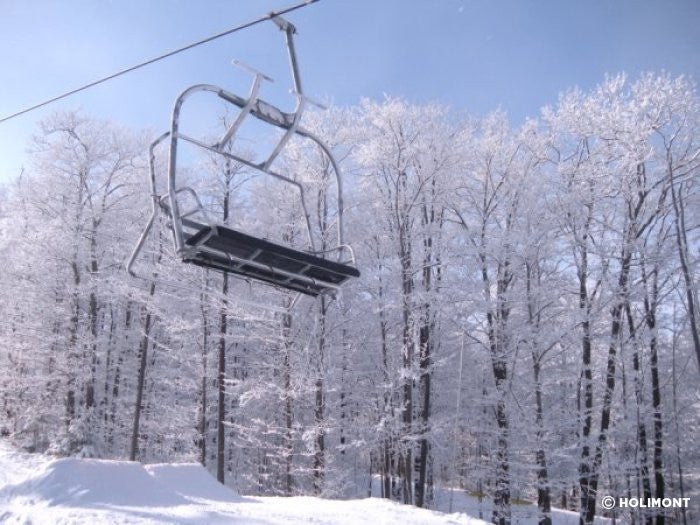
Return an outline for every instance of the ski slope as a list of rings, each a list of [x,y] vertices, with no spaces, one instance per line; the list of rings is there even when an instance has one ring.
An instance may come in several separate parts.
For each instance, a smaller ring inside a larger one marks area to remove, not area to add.
[[[0,523],[17,524],[130,524],[134,523],[203,524],[247,524],[256,525],[279,524],[362,524],[371,522],[375,525],[390,524],[419,525],[475,525],[486,523],[462,513],[446,514],[403,505],[378,498],[339,501],[308,497],[277,498],[273,497],[241,497],[220,484],[199,464],[177,464],[143,465],[131,462],[68,458],[56,459],[14,451],[7,443],[0,441]]]

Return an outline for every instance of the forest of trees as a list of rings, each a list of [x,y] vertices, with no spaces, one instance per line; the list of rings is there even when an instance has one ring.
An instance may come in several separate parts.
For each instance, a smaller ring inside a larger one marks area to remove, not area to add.
[[[151,211],[147,186],[150,136],[75,112],[58,112],[38,125],[25,170],[0,193],[0,291],[0,432],[27,449],[55,454],[153,461],[199,461],[223,482],[244,494],[362,497],[372,493],[430,509],[436,489],[454,487],[494,501],[493,523],[509,524],[513,505],[526,500],[538,504],[542,524],[550,523],[552,506],[578,511],[584,524],[601,514],[640,524],[694,523],[693,509],[600,509],[600,495],[643,497],[700,497],[700,426],[700,100],[690,80],[649,73],[632,82],[621,75],[608,78],[592,91],[572,90],[516,130],[501,111],[476,119],[437,104],[413,104],[396,97],[306,115],[305,125],[326,139],[343,168],[347,240],[353,247],[362,276],[345,286],[338,299],[294,299],[294,294],[177,262],[165,219],[158,224],[137,264],[140,278],[129,277],[123,267]],[[215,220],[285,244],[303,246],[305,225],[296,197],[242,165],[200,154],[183,174],[200,193]],[[307,187],[313,230],[324,248],[335,236],[336,204],[330,168],[320,151],[293,140],[275,166]],[[153,158],[162,176],[165,158]],[[238,152],[255,158],[255,148]]]

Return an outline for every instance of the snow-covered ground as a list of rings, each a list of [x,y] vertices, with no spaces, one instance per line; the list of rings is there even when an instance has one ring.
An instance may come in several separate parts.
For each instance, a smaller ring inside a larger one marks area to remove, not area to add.
[[[221,524],[235,523],[256,525],[271,524],[352,524],[459,525],[480,525],[484,522],[461,513],[446,514],[402,505],[377,498],[341,501],[307,497],[278,498],[270,497],[242,497],[222,486],[199,464],[179,464],[145,465],[129,462],[65,458],[56,459],[14,451],[7,443],[0,441],[0,522],[11,524],[65,524],[72,523],[102,524],[149,523],[189,524]]]
[[[483,497],[481,501],[476,497],[472,496],[460,489],[449,490],[445,488],[435,487],[434,492],[434,497],[431,508],[448,514],[451,510],[461,512],[473,517],[480,517],[486,521],[490,520],[493,507],[491,500]],[[535,503],[518,502],[511,505],[511,519],[512,525],[537,525],[539,518],[539,509]],[[553,525],[579,525],[579,513],[557,508],[553,508],[551,514]],[[611,525],[612,520],[604,517],[596,517],[593,525]],[[373,495],[379,496],[379,483],[373,483]]]
[[[492,509],[492,502],[486,498],[482,498],[481,502],[475,497],[469,495],[461,490],[455,490],[451,496],[449,490],[436,489],[433,505],[436,509],[446,512],[450,509],[450,496],[452,500],[452,509],[467,513],[468,515],[476,517],[481,516],[486,520],[490,520]],[[514,503],[511,507],[512,525],[535,525],[538,523],[539,509],[535,503]],[[553,507],[552,512],[553,525],[579,525],[579,513]],[[597,516],[593,525],[610,525],[612,520]]]
[[[378,498],[339,501],[308,497],[243,497],[222,486],[200,464],[169,464],[147,465],[131,462],[67,458],[58,459],[15,451],[7,442],[0,440],[0,523],[17,524],[113,524],[136,523],[203,524],[241,523],[254,525],[273,524],[347,524],[458,525],[480,525],[486,523],[472,516],[490,517],[491,507],[487,500],[481,502],[460,490],[452,493],[452,513],[431,511],[403,505]],[[513,505],[513,525],[533,525],[537,523],[537,508],[533,505]],[[578,514],[555,509],[552,516],[555,525],[578,524]],[[436,490],[434,506],[446,512],[450,507],[450,495],[448,490]],[[608,523],[603,518],[596,523]]]

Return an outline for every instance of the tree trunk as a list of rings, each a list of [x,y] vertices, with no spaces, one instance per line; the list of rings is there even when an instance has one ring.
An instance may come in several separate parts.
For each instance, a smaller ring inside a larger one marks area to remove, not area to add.
[[[208,313],[205,304],[205,293],[200,294],[200,305],[202,317],[202,376],[200,384],[200,418],[198,424],[199,440],[199,456],[201,464],[206,468],[207,450],[208,420],[207,421],[208,409],[208,383],[209,379],[208,372],[208,355],[209,333],[209,326]],[[208,271],[204,270],[206,276],[203,285],[205,289],[209,286]]]
[[[417,507],[425,507],[427,503],[426,493],[427,473],[428,469],[430,448],[429,441],[426,435],[429,430],[429,424],[431,413],[430,397],[431,395],[431,380],[432,348],[431,331],[432,327],[429,320],[428,324],[421,327],[420,332],[420,353],[419,364],[421,372],[421,389],[423,396],[423,401],[421,409],[421,437],[419,441],[418,474],[418,479],[416,485],[416,494],[415,501]]]
[[[616,375],[617,349],[622,328],[622,316],[624,305],[626,300],[631,259],[629,248],[628,237],[626,236],[621,258],[621,267],[618,282],[616,301],[611,312],[611,320],[610,343],[608,350],[608,356],[605,380],[605,388],[602,402],[600,428],[590,475],[590,482],[584,503],[581,510],[585,523],[593,523],[595,515],[600,466],[602,462],[603,454],[607,441],[607,433],[610,426],[613,394],[615,389]]]
[[[152,314],[144,304],[143,311],[145,313],[143,325],[143,332],[139,348],[139,366],[137,380],[137,387],[130,447],[129,460],[136,461],[139,451],[139,430],[142,407],[145,379],[145,374],[147,363],[147,358],[150,332],[152,327]],[[150,297],[154,294],[156,283],[152,282],[150,288]]]
[[[149,309],[148,302],[142,306],[143,327],[143,331],[139,349],[139,367],[137,377],[137,388],[129,457],[131,461],[135,461],[139,452],[139,430],[144,388],[148,354],[149,335],[153,324],[152,315]],[[155,293],[158,276],[157,270],[154,270],[149,289],[149,295],[147,301],[151,301]],[[161,262],[163,251],[162,236],[158,235],[158,253],[154,265],[156,269]],[[127,324],[130,323],[130,308],[127,314]]]
[[[696,312],[697,302],[697,297],[690,266],[688,261],[689,253],[687,238],[687,231],[685,223],[685,207],[682,193],[683,183],[680,184],[680,188],[676,190],[674,178],[674,170],[671,162],[669,158],[668,167],[668,171],[670,178],[672,200],[675,218],[676,243],[685,286],[686,300],[686,306],[689,318],[690,329],[694,348],[698,364],[700,371],[700,330],[698,322],[698,313]]]
[[[593,210],[592,205],[588,205],[586,220],[581,238],[579,242],[580,258],[578,270],[579,292],[579,311],[583,318],[581,323],[582,363],[583,413],[579,403],[579,416],[582,421],[580,441],[581,445],[581,453],[579,465],[580,507],[581,524],[583,523],[591,498],[595,499],[595,495],[591,495],[591,477],[592,473],[591,456],[591,444],[593,397],[592,368],[591,360],[592,356],[592,340],[590,320],[591,306],[591,298],[588,288],[589,273],[588,268],[588,246]]]
[[[673,411],[675,424],[676,444],[676,466],[678,474],[679,491],[681,499],[685,497],[683,464],[681,446],[680,427],[679,422],[680,416],[678,408],[677,379],[676,361],[677,339],[677,335],[674,332],[672,342],[672,393]],[[683,525],[687,525],[686,507],[681,507]],[[676,326],[676,313],[674,308],[673,322],[673,326]]]
[[[663,422],[661,400],[661,389],[659,373],[657,327],[657,312],[659,304],[658,278],[659,274],[659,259],[665,243],[666,235],[659,231],[653,258],[651,273],[647,273],[646,256],[640,260],[641,282],[644,293],[643,301],[644,309],[644,319],[649,335],[650,364],[652,388],[653,432],[653,452],[654,486],[654,497],[662,499],[665,497],[665,486],[663,458]],[[665,512],[657,512],[656,525],[665,525]]]
[[[411,256],[411,248],[406,224],[402,223],[399,236],[400,246],[399,254],[401,265],[402,291],[402,338],[404,375],[403,382],[402,432],[405,439],[413,435],[413,382],[411,370],[413,366],[414,356],[414,344],[412,335],[412,300],[413,286]],[[413,443],[407,441],[402,448],[403,453],[400,460],[402,479],[403,503],[410,504],[414,503],[412,482],[413,462]]]
[[[291,339],[292,317],[290,313],[285,313],[283,316],[283,338],[284,342],[283,369],[284,393],[284,410],[285,428],[286,432],[284,446],[285,451],[284,456],[285,471],[284,482],[284,493],[287,497],[292,495],[294,483],[293,474],[293,421],[291,371],[291,350],[292,344]],[[287,307],[291,308],[291,298],[287,303]]]
[[[382,413],[380,417],[385,420],[390,417],[393,421],[394,407],[391,392],[391,377],[388,358],[388,323],[386,317],[384,298],[384,286],[382,278],[383,267],[379,250],[379,239],[375,237],[376,256],[378,263],[377,273],[378,277],[378,286],[377,290],[379,306],[379,321],[382,367],[382,378],[384,386]],[[393,455],[394,446],[392,442],[391,429],[387,429],[388,425],[385,425],[385,434],[382,444],[382,497],[392,499]]]
[[[532,291],[533,271],[533,264],[526,263],[526,283],[528,322],[533,338],[531,352],[535,390],[536,412],[535,416],[537,447],[536,453],[538,506],[541,515],[539,521],[539,525],[551,525],[551,500],[548,476],[546,453],[543,445],[544,431],[542,393],[542,386],[540,378],[542,353],[540,350],[537,337],[541,329],[539,308]],[[538,289],[541,285],[539,262],[534,263]]]
[[[496,291],[496,305],[495,310],[491,305],[491,290],[486,261],[486,254],[482,252],[480,256],[481,261],[482,283],[484,287],[484,293],[488,306],[486,318],[487,323],[490,357],[497,395],[495,411],[495,416],[498,429],[495,475],[495,485],[493,501],[492,522],[498,525],[509,525],[511,521],[510,498],[509,432],[509,424],[506,403],[506,391],[508,374],[507,359],[507,341],[505,333],[510,310],[505,297],[511,278],[508,260],[498,263]],[[482,246],[485,246],[485,228],[482,232]]]
[[[225,453],[226,449],[225,444],[226,405],[225,400],[226,362],[228,311],[228,294],[229,278],[228,274],[224,272],[222,284],[222,301],[219,320],[218,369],[217,367],[217,479],[220,483],[225,484]],[[234,173],[230,161],[227,159],[224,175],[225,187],[222,205],[223,215],[223,224],[227,224],[229,218],[230,194],[230,187]]]
[[[89,354],[87,357],[90,364],[90,374],[86,385],[85,406],[88,410],[94,409],[95,405],[95,388],[96,378],[97,356],[98,347],[97,343],[98,331],[98,303],[96,289],[96,282],[98,275],[97,244],[97,225],[93,224],[92,230],[90,234],[90,284],[89,305],[88,309],[89,315],[90,337]]]
[[[225,402],[226,358],[227,336],[227,324],[228,320],[227,315],[228,300],[226,299],[228,292],[228,273],[223,275],[222,293],[223,299],[220,313],[219,328],[218,360],[217,379],[217,480],[223,484],[225,483],[225,438],[226,406]]]
[[[435,314],[431,306],[431,295],[433,291],[433,275],[439,271],[439,259],[434,252],[440,245],[434,241],[433,227],[438,221],[435,211],[435,204],[429,205],[423,201],[422,210],[422,224],[425,230],[424,234],[423,247],[422,290],[427,297],[423,305],[422,319],[419,334],[419,356],[420,390],[422,394],[421,421],[421,437],[419,441],[418,472],[418,479],[415,486],[415,499],[417,507],[427,507],[429,500],[426,490],[428,479],[428,472],[430,461],[430,443],[428,436],[430,429],[431,408],[432,370],[433,355],[435,346]],[[435,178],[431,185],[433,201],[435,197]]]
[[[326,298],[322,296],[320,300],[320,321],[318,351],[318,359],[315,384],[314,421],[316,428],[316,433],[313,465],[314,491],[315,496],[322,493],[325,465],[325,419],[323,369],[324,365],[324,357],[326,341],[326,323],[327,307]]]
[[[628,328],[633,348],[633,359],[634,381],[636,407],[637,431],[637,443],[640,456],[637,463],[638,477],[642,486],[642,494],[645,499],[651,498],[651,483],[649,474],[648,459],[648,451],[646,429],[646,425],[642,413],[644,402],[642,394],[641,377],[641,368],[637,335],[629,299],[625,299],[625,310],[628,322]],[[642,511],[644,517],[644,521],[649,525],[653,525],[653,520],[649,511]]]
[[[537,488],[538,498],[538,506],[541,516],[538,522],[541,525],[552,525],[551,512],[551,500],[548,475],[546,453],[542,444],[544,433],[542,393],[542,387],[540,379],[540,365],[539,360],[533,362],[533,371],[535,383],[536,413],[536,419],[538,447],[536,453],[537,474],[538,484]]]

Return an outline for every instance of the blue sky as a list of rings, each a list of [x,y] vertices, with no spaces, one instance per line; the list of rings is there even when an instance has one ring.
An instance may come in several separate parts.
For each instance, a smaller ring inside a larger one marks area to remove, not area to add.
[[[700,2],[692,0],[571,0],[322,0],[288,16],[298,28],[297,45],[305,91],[311,96],[350,106],[364,97],[402,96],[413,102],[440,101],[459,111],[479,116],[499,107],[507,111],[515,125],[538,113],[541,106],[555,103],[559,93],[571,87],[592,88],[608,73],[627,72],[632,78],[644,71],[666,71],[700,80]],[[248,21],[274,9],[292,5],[295,0],[111,0],[1,0],[0,5],[0,68],[3,80],[0,117],[136,63]],[[264,97],[289,110],[294,103],[286,91],[291,87],[282,35],[272,23],[266,23],[176,56],[14,120],[0,124],[0,181],[16,176],[25,161],[24,149],[39,120],[55,110],[80,108],[87,114],[138,128],[166,130],[173,99],[186,86],[206,81],[245,94],[249,78],[229,64],[237,57],[275,78],[275,85],[267,86]]]

